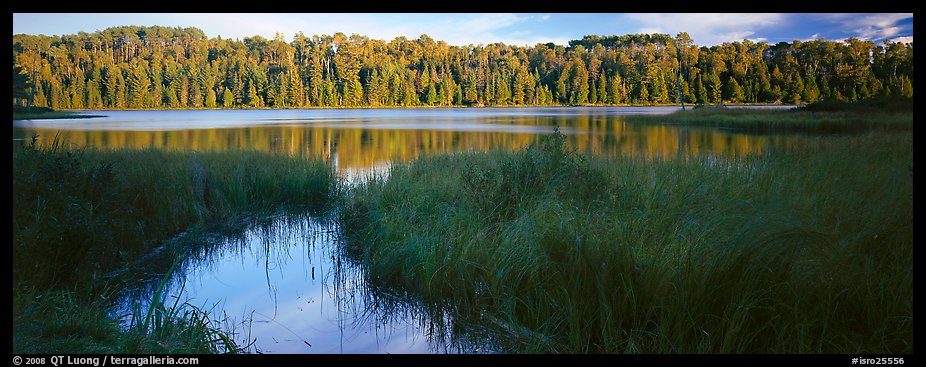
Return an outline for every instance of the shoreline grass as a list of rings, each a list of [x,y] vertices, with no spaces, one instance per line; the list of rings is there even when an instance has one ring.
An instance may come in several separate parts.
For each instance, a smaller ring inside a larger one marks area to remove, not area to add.
[[[14,351],[31,350],[30,343],[50,348],[40,352],[90,352],[113,347],[113,340],[102,337],[113,323],[102,311],[113,307],[112,294],[134,280],[132,272],[125,270],[171,237],[182,232],[205,233],[215,228],[235,229],[244,226],[248,216],[268,215],[278,211],[323,212],[329,208],[337,195],[337,176],[330,162],[247,151],[216,153],[187,153],[159,151],[154,149],[108,151],[89,149],[64,149],[65,143],[56,141],[48,147],[37,148],[34,141],[14,143],[13,166],[13,260],[14,326]],[[210,333],[206,323],[191,318],[199,314],[182,307],[166,311],[165,325],[188,323],[189,328],[167,328],[179,332]],[[77,333],[91,338],[69,345],[68,336],[54,331],[62,328],[86,331]],[[160,260],[163,274],[175,259],[166,258]],[[182,341],[164,352],[186,350]],[[65,315],[51,317],[48,312],[60,308]],[[160,257],[169,257],[173,252],[166,252]],[[186,341],[197,336],[187,334]]]
[[[797,108],[781,110],[745,109],[713,107],[696,108],[676,112],[666,115],[630,115],[624,118],[627,122],[650,123],[667,123],[684,125],[739,129],[766,132],[852,133],[874,130],[905,131],[912,131],[913,119],[913,99],[890,98],[892,99],[872,99],[854,103],[838,102],[820,102]]]
[[[460,322],[498,333],[508,352],[640,353],[912,353],[912,114],[902,111],[876,112],[884,106],[852,107],[816,105],[798,113],[798,125],[779,122],[789,111],[774,111],[747,125],[814,131],[846,131],[846,121],[861,117],[870,131],[864,133],[801,137],[808,141],[773,154],[724,159],[702,156],[647,159],[640,157],[595,158],[568,151],[558,133],[517,152],[458,153],[424,158],[392,168],[388,178],[373,178],[344,194],[330,163],[254,152],[186,153],[149,150],[66,150],[62,141],[45,148],[14,141],[14,353],[236,352],[241,350],[193,305],[171,305],[162,300],[132,315],[139,321],[158,316],[160,321],[123,331],[111,314],[114,294],[131,279],[129,268],[175,235],[234,231],[255,217],[281,210],[321,212],[339,205],[348,243],[345,250],[364,263],[373,286],[404,290],[426,301],[446,305]],[[746,116],[730,109],[693,114],[704,123],[714,124],[718,115],[740,116],[739,127]],[[166,273],[179,253],[167,251],[157,266]],[[832,125],[819,116],[835,116]]]
[[[79,114],[72,111],[61,111],[40,107],[27,108],[27,107],[14,106],[12,116],[12,120],[52,119],[73,119],[90,118],[105,117],[101,115],[89,115]]]
[[[785,153],[726,161],[702,157],[682,157],[653,160],[634,158],[594,159],[570,152],[555,137],[517,152],[465,153],[426,158],[392,168],[388,179],[373,179],[351,191],[342,214],[351,252],[368,267],[370,282],[409,291],[429,301],[453,305],[456,318],[488,327],[508,337],[508,352],[623,353],[912,353],[912,132],[879,131],[856,135],[818,137]]]

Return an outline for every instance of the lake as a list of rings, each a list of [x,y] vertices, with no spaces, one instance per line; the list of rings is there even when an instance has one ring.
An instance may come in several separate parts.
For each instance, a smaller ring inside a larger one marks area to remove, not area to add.
[[[360,109],[141,111],[93,111],[84,113],[107,115],[101,118],[13,121],[14,140],[27,140],[38,134],[38,145],[50,145],[55,138],[69,145],[111,149],[148,148],[183,151],[212,151],[251,149],[278,154],[331,158],[340,174],[349,178],[428,155],[465,151],[515,150],[559,129],[571,147],[579,151],[601,156],[627,155],[654,158],[662,156],[707,154],[720,157],[736,157],[767,152],[798,143],[795,137],[781,134],[756,134],[724,129],[627,123],[623,117],[632,114],[668,114],[677,107],[562,107],[552,108]],[[210,319],[222,321],[240,344],[253,343],[254,350],[266,353],[476,353],[492,351],[491,338],[455,324],[437,307],[421,304],[404,295],[367,286],[363,268],[343,256],[338,223],[326,219],[308,218],[278,218],[248,229],[244,235],[225,239],[205,253],[189,257],[169,280],[168,296],[210,312]]]
[[[363,267],[345,254],[340,242],[340,229],[335,221],[309,217],[276,217],[264,223],[253,225],[240,235],[221,239],[182,260],[167,281],[164,304],[187,304],[204,311],[241,346],[252,344],[249,352],[297,354],[320,353],[326,354],[413,353],[487,353],[489,339],[455,328],[447,313],[438,308],[423,304],[406,295],[367,286]],[[146,310],[160,278],[156,277],[148,286],[128,293],[118,314],[127,315],[136,303]]]
[[[107,115],[103,118],[13,121],[13,139],[28,139],[37,133],[42,144],[49,144],[55,136],[71,145],[105,148],[153,148],[187,151],[217,151],[241,148],[301,156],[319,156],[332,159],[341,174],[385,166],[395,162],[407,162],[421,156],[461,151],[484,151],[492,149],[518,149],[559,128],[571,146],[579,151],[602,156],[628,155],[653,157],[680,154],[711,154],[733,156],[765,152],[775,146],[793,144],[793,140],[781,135],[756,134],[720,129],[687,127],[674,125],[641,125],[624,122],[623,116],[634,114],[668,114],[679,107],[552,107],[544,108],[342,109],[272,110],[176,110],[154,111],[93,111],[84,113]]]

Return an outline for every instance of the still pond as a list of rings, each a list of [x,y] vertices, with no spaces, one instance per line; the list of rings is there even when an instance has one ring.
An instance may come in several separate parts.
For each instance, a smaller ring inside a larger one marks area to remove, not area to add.
[[[576,151],[601,156],[629,155],[656,158],[661,156],[706,154],[723,158],[768,153],[799,143],[798,137],[781,134],[755,134],[726,129],[703,128],[666,124],[635,124],[623,121],[629,114],[669,114],[677,107],[564,107],[552,108],[366,109],[101,111],[80,112],[106,117],[81,119],[27,120],[13,122],[13,140],[27,140],[38,135],[38,145],[51,144],[55,138],[69,146],[115,149],[128,148],[153,148],[178,151],[214,151],[248,149],[281,154],[332,159],[339,174],[350,182],[373,172],[387,172],[390,165],[408,162],[422,156],[463,151],[516,150],[558,129]],[[220,320],[240,344],[253,343],[251,350],[266,353],[476,353],[493,351],[491,337],[455,323],[438,307],[423,304],[403,295],[365,285],[364,270],[341,253],[339,225],[331,219],[307,217],[297,218],[277,217],[234,237],[222,239],[210,252],[187,258],[168,281],[167,297],[209,311],[212,320]]]

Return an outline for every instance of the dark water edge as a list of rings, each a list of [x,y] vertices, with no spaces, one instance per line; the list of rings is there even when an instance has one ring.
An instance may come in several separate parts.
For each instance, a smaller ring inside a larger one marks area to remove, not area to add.
[[[364,268],[344,251],[341,227],[334,220],[305,216],[277,216],[263,223],[250,226],[242,233],[227,237],[213,237],[210,244],[189,252],[167,278],[166,304],[187,304],[207,313],[220,324],[220,329],[234,337],[239,346],[247,346],[248,353],[321,354],[411,353],[428,354],[490,353],[497,350],[487,345],[493,339],[478,329],[455,324],[446,308],[420,301],[405,292],[369,285]],[[154,275],[148,282],[127,295],[120,313],[126,315],[138,304],[144,311],[164,278]]]

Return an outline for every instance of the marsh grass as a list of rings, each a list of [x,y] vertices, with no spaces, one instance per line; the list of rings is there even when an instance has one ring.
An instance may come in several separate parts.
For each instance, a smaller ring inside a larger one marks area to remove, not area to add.
[[[764,132],[852,133],[875,130],[898,131],[911,131],[913,123],[913,103],[911,98],[890,98],[888,99],[872,99],[853,103],[834,101],[820,102],[797,108],[787,110],[775,109],[722,108],[710,107],[678,111],[668,115],[632,115],[625,117],[625,121],[644,123],[665,123],[737,129]]]
[[[42,319],[46,311],[63,307],[65,315],[75,314],[67,323],[74,322],[102,344],[113,342],[82,326],[81,317],[88,317],[94,330],[111,330],[112,321],[101,310],[113,307],[114,297],[104,298],[133,282],[138,274],[132,271],[138,260],[150,255],[166,241],[181,233],[205,236],[216,230],[227,231],[243,228],[252,220],[280,211],[319,212],[327,210],[338,193],[335,170],[328,162],[246,151],[219,153],[181,153],[152,150],[123,150],[111,151],[71,148],[56,138],[50,146],[41,149],[33,142],[14,143],[13,166],[13,269],[14,307],[21,301],[19,310],[14,310],[14,325],[20,318],[55,328],[56,321]],[[204,315],[187,305],[162,309],[161,327],[150,330],[190,330],[195,333],[209,331]],[[41,326],[14,329],[14,339],[26,342],[14,345],[28,351],[30,342],[51,348],[42,352],[75,352],[66,344],[56,345],[59,334],[49,333]],[[159,252],[161,268],[152,270],[164,274],[182,251]],[[95,341],[86,346],[92,352]],[[193,349],[201,350],[206,343]]]
[[[367,265],[371,282],[410,291],[427,300],[453,305],[455,316],[506,335],[502,348],[512,352],[627,353],[912,353],[912,133],[882,131],[853,135],[814,137],[786,152],[728,160],[702,156],[661,158],[591,158],[569,151],[558,134],[516,152],[462,153],[427,158],[393,167],[387,179],[373,178],[349,192],[342,215],[352,254]]]
[[[102,115],[90,115],[80,114],[70,111],[59,111],[44,107],[31,107],[15,106],[14,104],[12,112],[12,120],[50,119],[65,119],[102,117]]]
[[[187,302],[181,304],[178,295],[171,301],[167,295],[167,287],[176,268],[176,264],[164,275],[149,299],[145,302],[141,299],[135,298],[131,308],[131,314],[124,316],[128,319],[125,328],[125,337],[121,342],[122,352],[129,353],[237,353],[246,352],[252,347],[253,341],[240,347],[235,340],[234,328],[225,320],[214,320],[209,317],[211,311]]]

